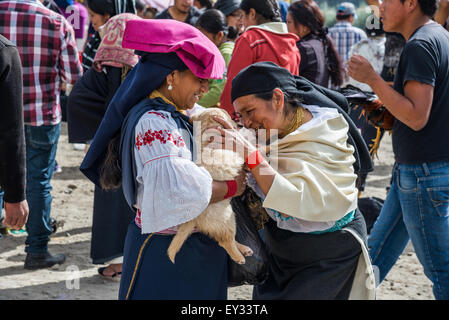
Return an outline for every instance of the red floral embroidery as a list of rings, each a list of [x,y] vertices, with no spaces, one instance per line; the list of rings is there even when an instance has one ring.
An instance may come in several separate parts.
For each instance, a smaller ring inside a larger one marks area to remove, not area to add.
[[[184,147],[185,144],[181,136],[173,136],[169,130],[149,130],[142,135],[142,133],[138,133],[136,140],[136,146],[139,151],[143,145],[147,145],[151,146],[154,141],[158,141],[163,144],[166,144],[169,140],[178,147]]]
[[[166,119],[166,117],[162,114],[157,112],[151,111],[147,113],[149,114],[153,114],[160,117],[164,119]]]

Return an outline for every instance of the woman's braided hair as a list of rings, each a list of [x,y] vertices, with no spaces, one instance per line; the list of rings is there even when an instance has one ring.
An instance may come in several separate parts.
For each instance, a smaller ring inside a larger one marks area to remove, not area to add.
[[[258,22],[262,23],[267,20],[271,22],[281,22],[282,20],[279,6],[276,0],[242,0],[240,7],[247,15],[252,7],[259,16]]]

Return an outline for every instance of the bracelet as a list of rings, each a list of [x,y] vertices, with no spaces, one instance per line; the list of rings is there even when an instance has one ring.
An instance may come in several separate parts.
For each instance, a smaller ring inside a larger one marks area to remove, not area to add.
[[[232,197],[236,194],[237,190],[237,184],[236,180],[229,180],[231,181],[226,181],[226,182],[228,189],[227,193],[224,198],[225,199]]]
[[[262,156],[262,154],[257,150],[256,150],[251,153],[248,156],[245,162],[250,170],[254,169],[256,167],[266,159]]]

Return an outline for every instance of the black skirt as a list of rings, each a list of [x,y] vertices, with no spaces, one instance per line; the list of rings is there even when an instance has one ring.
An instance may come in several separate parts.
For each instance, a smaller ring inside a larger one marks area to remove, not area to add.
[[[68,135],[69,143],[86,143],[92,140],[102,120],[110,101],[121,83],[122,72],[122,68],[114,67],[105,67],[106,72],[98,72],[93,69],[89,69],[76,83],[67,99],[67,111]]]
[[[297,233],[277,228],[275,221],[271,220],[265,225],[264,234],[270,254],[270,273],[268,279],[262,284],[254,287],[253,299],[262,300],[280,299],[311,300],[335,300],[348,299],[352,286],[359,259],[362,252],[360,244],[349,231],[341,230],[320,234]],[[363,218],[357,209],[354,220],[346,226],[357,232],[362,238],[366,240],[366,227]]]
[[[216,241],[201,233],[194,233],[186,240],[178,253],[174,265],[168,258],[167,250],[174,236],[172,235],[142,234],[141,230],[133,221],[129,226],[125,246],[125,250],[119,294],[119,300],[225,300],[227,296],[227,253]]]
[[[104,191],[95,185],[92,232],[91,249],[91,257],[94,264],[104,264],[116,258],[123,256],[124,244],[129,223],[135,218],[135,213],[128,205],[126,201],[121,187],[113,191]]]

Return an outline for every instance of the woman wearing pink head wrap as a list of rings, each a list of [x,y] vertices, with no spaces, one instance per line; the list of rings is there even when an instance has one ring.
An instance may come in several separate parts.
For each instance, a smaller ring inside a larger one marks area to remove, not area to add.
[[[213,181],[208,172],[193,162],[193,129],[184,111],[193,107],[201,95],[208,90],[208,79],[221,78],[225,69],[225,63],[217,47],[197,29],[187,24],[171,20],[134,20],[127,23],[122,47],[139,50],[142,58],[127,76],[109,105],[103,121],[81,166],[83,173],[94,182],[104,188],[111,188],[121,185],[128,204],[135,212],[135,219],[129,226],[125,244],[119,299],[227,299],[227,254],[216,241],[198,232],[194,233],[187,239],[173,264],[168,258],[167,249],[179,225],[193,219],[203,212],[210,202],[222,200],[228,192],[226,182]],[[237,195],[244,191],[243,174],[238,183]]]

